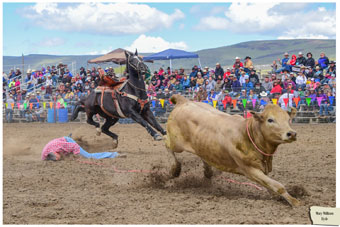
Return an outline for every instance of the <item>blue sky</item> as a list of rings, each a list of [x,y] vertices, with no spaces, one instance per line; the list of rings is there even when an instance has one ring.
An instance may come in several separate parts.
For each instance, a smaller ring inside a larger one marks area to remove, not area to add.
[[[132,50],[136,48],[141,52],[157,52],[169,48],[174,48],[192,51],[229,45],[245,41],[282,39],[311,38],[334,39],[336,32],[335,3],[268,3],[261,2],[243,3],[111,3],[3,3],[3,54],[7,56],[18,56],[22,54],[46,54],[69,55],[104,54],[116,48],[124,48]]]

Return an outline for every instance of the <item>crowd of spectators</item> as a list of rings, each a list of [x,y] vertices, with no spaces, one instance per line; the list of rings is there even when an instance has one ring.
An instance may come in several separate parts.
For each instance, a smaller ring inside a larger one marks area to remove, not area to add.
[[[146,79],[147,92],[150,99],[165,99],[165,105],[169,104],[171,95],[177,93],[184,93],[191,94],[194,100],[207,102],[212,105],[215,101],[217,108],[222,111],[228,108],[234,108],[233,100],[237,100],[237,108],[242,111],[247,110],[259,110],[276,98],[283,109],[288,108],[282,99],[289,98],[289,105],[299,108],[301,104],[306,104],[306,96],[311,98],[311,108],[319,111],[319,116],[328,115],[336,103],[328,97],[336,97],[336,62],[330,61],[323,52],[316,62],[311,53],[307,53],[306,59],[300,51],[297,58],[295,54],[290,58],[288,53],[284,53],[283,58],[273,62],[271,71],[265,74],[263,73],[259,76],[250,56],[246,56],[242,62],[240,57],[236,57],[233,66],[223,68],[219,62],[214,68],[193,66],[190,72],[186,72],[183,68],[170,70],[169,66],[165,71],[162,67]],[[6,112],[7,121],[11,121],[13,113],[13,102],[20,110],[20,116],[26,117],[27,121],[41,120],[40,116],[43,112],[42,105],[37,104],[43,100],[50,101],[55,100],[60,103],[61,108],[67,108],[72,111],[74,103],[97,87],[100,81],[98,68],[94,67],[86,70],[83,66],[75,76],[69,70],[67,66],[61,63],[56,66],[48,66],[39,70],[28,69],[25,76],[19,69],[12,70],[7,74],[3,73],[3,101],[7,103]],[[114,69],[110,67],[105,69],[106,74],[115,77]],[[297,97],[301,98],[297,107],[293,99]],[[320,107],[317,102],[317,97],[323,97]],[[245,98],[247,101],[245,107],[243,102]],[[38,88],[42,93],[34,91]],[[32,108],[26,108],[32,103]]]

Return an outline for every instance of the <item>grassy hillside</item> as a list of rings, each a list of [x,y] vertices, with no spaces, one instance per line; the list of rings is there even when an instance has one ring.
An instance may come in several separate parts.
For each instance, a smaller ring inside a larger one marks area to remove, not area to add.
[[[231,66],[233,63],[236,56],[239,56],[243,60],[245,56],[251,56],[255,66],[264,65],[268,65],[278,58],[282,58],[283,53],[296,54],[300,51],[305,54],[308,52],[312,52],[314,58],[318,59],[320,52],[325,52],[330,59],[335,60],[336,44],[335,40],[319,40],[302,39],[298,40],[281,40],[259,41],[252,41],[240,43],[233,45],[196,51],[199,55],[202,66],[214,67],[217,61],[224,66]],[[73,62],[76,62],[74,66],[78,69],[82,66],[86,67],[88,60],[98,57],[100,55],[71,55],[67,56],[37,55],[33,54],[31,55],[25,56],[25,71],[29,65],[31,69],[37,69],[45,66],[62,62],[69,65]],[[17,67],[22,68],[22,60],[21,56],[17,57],[7,56],[3,56],[3,69],[6,73],[11,68]],[[177,59],[172,62],[173,68],[178,68],[182,67],[187,69],[198,63],[198,59]],[[154,63],[149,65],[152,70],[156,70],[160,67],[169,67],[169,61],[155,61]],[[105,64],[101,67],[105,67],[109,66],[118,67],[117,65],[111,64]],[[145,56],[150,55],[146,53],[141,53]],[[89,67],[96,66],[90,63]]]

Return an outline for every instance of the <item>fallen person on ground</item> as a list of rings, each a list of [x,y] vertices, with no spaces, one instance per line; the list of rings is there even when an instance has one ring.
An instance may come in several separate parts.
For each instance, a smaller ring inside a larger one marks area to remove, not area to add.
[[[102,159],[105,158],[126,157],[126,155],[124,154],[120,154],[117,152],[107,152],[93,153],[89,153],[82,148],[77,142],[70,137],[66,136],[60,138],[58,138],[51,141],[47,144],[45,146],[43,149],[42,154],[42,160],[51,160],[56,161],[60,160],[65,156],[70,155],[68,154],[80,155],[86,158]]]

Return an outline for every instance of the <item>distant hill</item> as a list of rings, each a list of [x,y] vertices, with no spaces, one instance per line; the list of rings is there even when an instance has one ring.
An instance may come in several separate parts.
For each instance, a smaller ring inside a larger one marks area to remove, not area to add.
[[[297,54],[300,50],[305,56],[307,52],[311,52],[314,58],[318,60],[320,52],[325,52],[326,56],[333,60],[336,59],[336,40],[304,39],[300,39],[296,40],[282,40],[254,41],[244,42],[232,45],[209,49],[200,50],[196,52],[200,57],[200,60],[202,67],[208,66],[213,68],[218,61],[223,66],[231,66],[233,63],[236,56],[239,56],[243,62],[244,57],[248,56],[252,57],[255,67],[261,67],[261,65],[270,65],[272,61],[282,57],[284,52],[288,52],[290,55]],[[32,69],[38,69],[44,66],[57,64],[61,62],[68,64],[71,69],[71,63],[75,62],[73,66],[74,68],[78,69],[82,66],[87,67],[87,61],[101,55],[74,55],[60,56],[50,55],[32,54],[30,55],[24,56],[25,70],[29,67]],[[22,68],[22,56],[3,56],[3,69],[6,73],[12,68]],[[189,70],[194,64],[198,65],[198,59],[177,59],[172,62],[173,68],[178,68],[182,67]],[[156,70],[160,67],[169,67],[169,61],[156,61],[149,65],[152,70]],[[105,67],[110,66],[117,67],[114,63],[101,65]],[[97,65],[89,64],[89,68]],[[145,56],[150,55],[147,53],[141,53]]]

